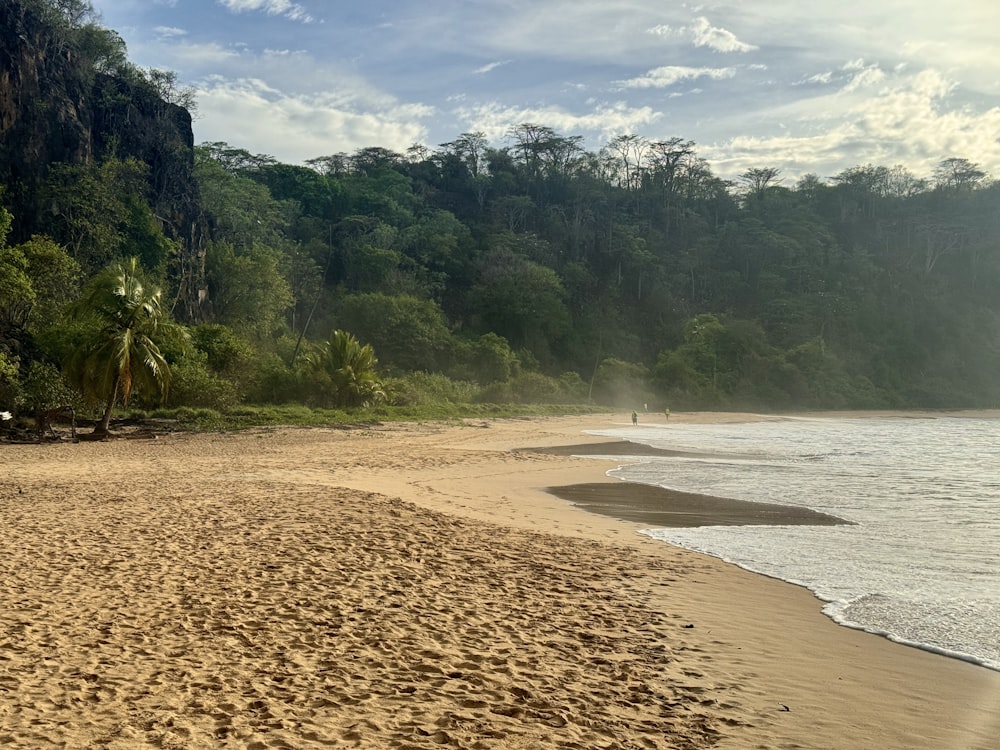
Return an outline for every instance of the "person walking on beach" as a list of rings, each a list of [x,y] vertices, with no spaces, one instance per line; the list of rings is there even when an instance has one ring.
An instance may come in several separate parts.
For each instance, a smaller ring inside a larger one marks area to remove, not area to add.
[[[633,409],[631,416],[633,426],[637,426],[637,412]]]

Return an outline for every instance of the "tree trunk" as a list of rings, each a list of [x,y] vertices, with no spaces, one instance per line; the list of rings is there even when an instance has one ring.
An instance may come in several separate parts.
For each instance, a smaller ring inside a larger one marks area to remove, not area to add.
[[[116,376],[113,381],[111,392],[105,407],[105,410],[100,423],[94,430],[94,435],[107,435],[109,432],[110,421],[114,405],[117,399],[117,393],[120,379]]]

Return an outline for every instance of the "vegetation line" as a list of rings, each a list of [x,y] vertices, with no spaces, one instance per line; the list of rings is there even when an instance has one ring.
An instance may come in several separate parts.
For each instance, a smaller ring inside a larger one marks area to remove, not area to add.
[[[193,146],[190,97],[170,73],[131,66],[119,35],[101,26],[84,0],[16,0],[0,5],[0,43],[19,74],[0,76],[0,101],[17,103],[0,136],[0,409],[23,426],[69,405],[103,431],[126,410],[205,410],[205,421],[238,424],[277,406],[371,414],[512,412],[537,403],[567,410],[581,404],[662,412],[663,408],[790,409],[994,407],[1000,399],[1000,186],[967,158],[944,153],[935,173],[920,177],[900,167],[862,165],[830,177],[809,175],[789,185],[774,167],[750,168],[734,183],[716,177],[690,140],[620,135],[595,152],[544,125],[526,122],[511,130],[504,144],[490,144],[481,133],[465,133],[435,148],[416,146],[404,154],[378,147],[317,157],[304,165],[289,165],[221,142]]]

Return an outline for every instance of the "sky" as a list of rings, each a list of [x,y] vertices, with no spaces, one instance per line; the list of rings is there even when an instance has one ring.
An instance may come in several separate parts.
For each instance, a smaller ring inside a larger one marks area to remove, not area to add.
[[[648,0],[91,0],[102,24],[123,36],[133,64],[175,71],[180,85],[193,88],[196,96],[195,143],[219,141],[290,164],[376,145],[403,153],[415,143],[435,149],[465,133],[482,132],[493,146],[509,145],[511,128],[523,123],[543,124],[563,136],[581,136],[584,148],[596,152],[617,135],[635,134],[654,142],[675,137],[691,141],[718,177],[734,179],[749,168],[776,168],[788,186],[807,173],[826,179],[855,166],[904,166],[919,177],[929,177],[938,163],[947,158],[966,158],[995,178],[1000,177],[1000,64],[996,40],[1000,11],[998,0],[968,0],[946,3],[923,0],[735,0],[727,3]]]

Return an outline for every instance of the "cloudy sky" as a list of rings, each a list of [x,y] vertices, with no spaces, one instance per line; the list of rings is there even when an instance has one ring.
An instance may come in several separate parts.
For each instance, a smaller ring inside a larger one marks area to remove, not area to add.
[[[965,157],[1000,178],[1000,59],[996,42],[1000,3],[989,0],[944,3],[918,0],[732,0],[728,3],[676,3],[663,0],[133,0],[91,0],[104,25],[122,34],[134,64],[176,71],[181,84],[197,90],[196,142],[219,141],[289,163],[373,145],[403,151],[416,142],[433,148],[466,132],[483,131],[494,145],[502,146],[512,125],[528,122],[549,126],[562,135],[582,135],[585,148],[597,150],[616,135],[634,133],[651,140],[690,139],[719,176],[731,178],[751,167],[777,167],[788,182],[808,172],[827,178],[858,164],[903,165],[926,177],[943,158]]]

